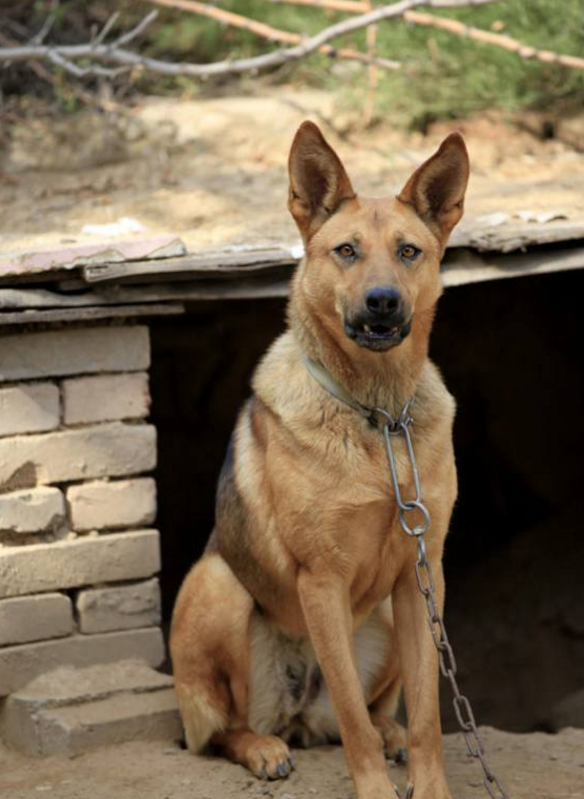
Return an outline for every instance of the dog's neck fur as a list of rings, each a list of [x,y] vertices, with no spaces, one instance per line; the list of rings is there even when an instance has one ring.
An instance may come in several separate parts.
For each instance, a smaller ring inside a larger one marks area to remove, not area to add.
[[[302,353],[321,364],[340,385],[358,402],[368,407],[382,407],[393,415],[397,415],[406,402],[415,397],[421,373],[428,354],[429,337],[435,313],[435,306],[415,313],[410,334],[400,345],[385,352],[376,352],[360,349],[355,357],[356,344],[343,335],[340,340],[338,334],[327,327],[327,320],[314,312],[309,315],[297,313],[294,292],[302,290],[298,284],[294,288],[288,311],[289,325]]]

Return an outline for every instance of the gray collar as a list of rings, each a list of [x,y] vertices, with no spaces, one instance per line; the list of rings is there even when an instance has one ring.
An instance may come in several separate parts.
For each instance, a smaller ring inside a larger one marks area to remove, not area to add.
[[[366,406],[360,403],[339,383],[335,380],[322,364],[314,360],[310,356],[303,354],[302,358],[305,366],[313,378],[333,397],[354,410],[366,419],[373,427],[380,428],[387,426],[392,430],[398,430],[403,424],[407,425],[412,421],[409,410],[413,400],[408,400],[402,408],[397,418],[393,416],[383,408]]]

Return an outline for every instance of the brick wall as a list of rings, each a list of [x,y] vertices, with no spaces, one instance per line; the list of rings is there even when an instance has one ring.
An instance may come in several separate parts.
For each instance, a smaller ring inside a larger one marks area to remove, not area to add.
[[[148,328],[142,326],[78,328],[0,336],[0,697],[9,693],[41,673],[62,664],[86,665],[131,657],[142,658],[158,666],[164,655],[160,628],[160,594],[156,574],[160,568],[159,533],[151,528],[156,516],[156,485],[148,474],[156,465],[156,430],[145,421],[149,410],[148,370],[150,361]]]

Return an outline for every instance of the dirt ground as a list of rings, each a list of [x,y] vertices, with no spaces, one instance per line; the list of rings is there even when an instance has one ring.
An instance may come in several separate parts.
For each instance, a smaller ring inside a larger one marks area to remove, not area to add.
[[[501,114],[490,113],[465,122],[435,124],[426,136],[405,133],[392,128],[390,119],[367,132],[358,129],[357,113],[343,108],[327,93],[281,88],[265,90],[259,95],[200,100],[147,98],[133,108],[102,115],[92,111],[56,117],[51,112],[38,110],[10,126],[5,152],[0,161],[0,252],[54,244],[96,241],[96,236],[81,232],[86,224],[107,224],[127,216],[138,221],[146,229],[134,236],[177,232],[192,250],[254,244],[292,243],[299,238],[286,210],[286,160],[293,133],[301,121],[309,117],[318,122],[344,158],[357,189],[365,194],[380,195],[397,191],[415,166],[431,153],[450,129],[461,129],[467,139],[473,168],[464,225],[472,225],[474,218],[501,212],[556,212],[572,221],[584,221],[584,117],[572,121],[568,140],[544,139],[518,126],[507,124]],[[530,121],[530,128],[538,129],[538,121]]]
[[[58,799],[229,799],[233,797],[264,796],[276,799],[349,799],[354,796],[340,747],[327,747],[295,752],[297,769],[287,780],[263,783],[252,777],[244,768],[216,758],[194,757],[169,742],[141,742],[107,748],[70,760],[61,759],[31,760],[0,748],[0,795],[5,799],[36,799],[44,795]],[[554,737],[541,733],[517,735],[484,728],[483,735],[491,762],[513,799],[582,799],[584,781],[584,730],[566,729]],[[469,760],[462,737],[450,734],[445,741],[447,772],[452,793],[456,799],[478,799],[488,796],[482,787],[478,764]],[[401,766],[390,770],[394,781],[403,792],[405,785],[405,768]]]

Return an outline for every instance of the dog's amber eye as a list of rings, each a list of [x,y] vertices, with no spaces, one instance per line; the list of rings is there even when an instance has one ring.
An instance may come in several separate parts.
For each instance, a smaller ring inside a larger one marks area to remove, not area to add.
[[[410,244],[406,244],[401,247],[399,253],[402,258],[406,260],[413,260],[419,255],[420,251],[418,248]]]
[[[351,259],[356,256],[356,252],[354,248],[350,243],[344,243],[335,248],[335,252],[343,258],[346,259]]]

